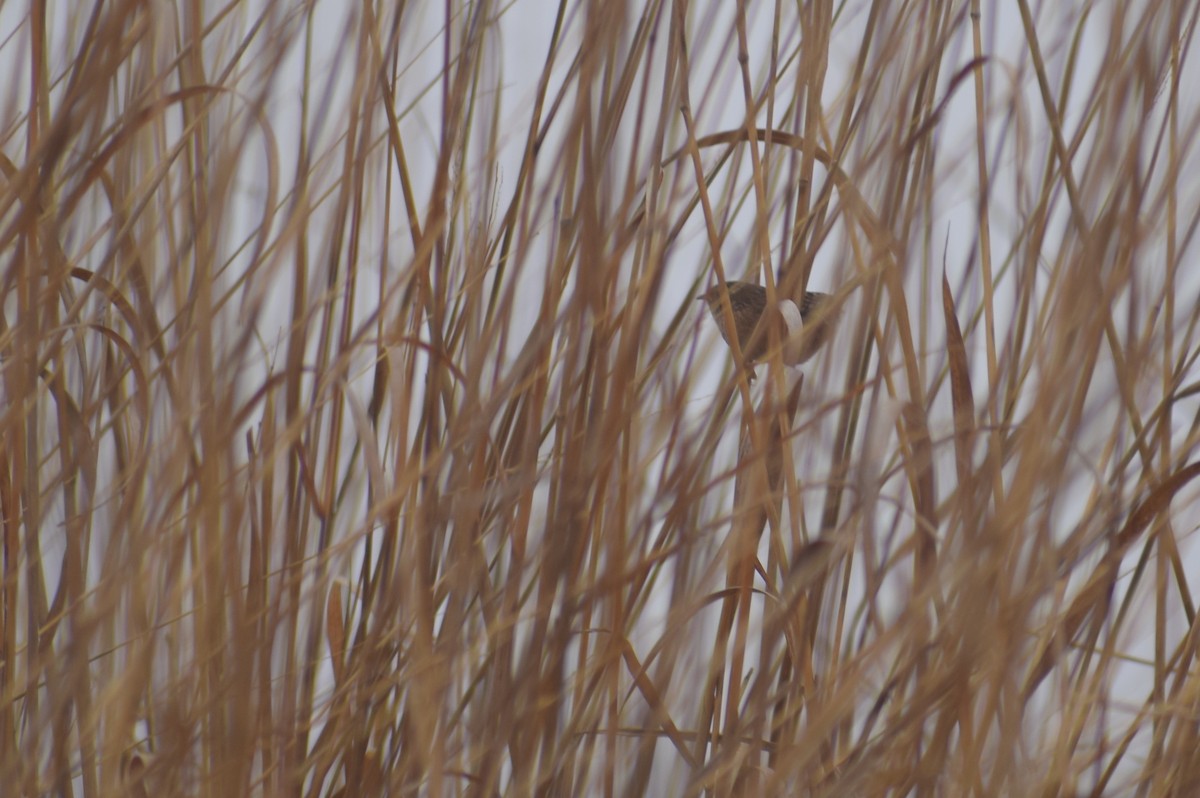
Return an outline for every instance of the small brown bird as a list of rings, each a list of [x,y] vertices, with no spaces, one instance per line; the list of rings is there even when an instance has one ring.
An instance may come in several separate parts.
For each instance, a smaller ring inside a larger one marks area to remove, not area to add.
[[[806,291],[799,309],[792,300],[780,298],[774,307],[768,309],[766,289],[758,284],[739,281],[729,281],[722,285],[715,286],[696,299],[705,301],[725,341],[732,347],[721,297],[722,291],[728,290],[739,344],[749,367],[767,358],[771,338],[762,320],[776,324],[785,365],[798,365],[809,360],[832,335],[836,322],[837,312],[828,294]]]

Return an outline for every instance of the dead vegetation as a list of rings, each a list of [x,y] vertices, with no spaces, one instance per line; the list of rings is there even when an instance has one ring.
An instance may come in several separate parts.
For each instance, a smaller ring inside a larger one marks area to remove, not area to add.
[[[1194,2],[1080,4],[834,3],[342,3],[117,1],[3,6],[3,138],[0,480],[0,783],[10,795],[1187,795],[1200,791],[1194,534],[1197,503],[1197,127]],[[750,386],[694,297],[716,281],[750,276],[783,296],[831,290],[845,303],[836,337],[799,377],[773,358]]]

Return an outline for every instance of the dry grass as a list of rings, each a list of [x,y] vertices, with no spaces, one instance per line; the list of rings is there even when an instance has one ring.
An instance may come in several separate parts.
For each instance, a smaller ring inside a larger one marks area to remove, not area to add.
[[[108,2],[4,4],[2,264],[0,475],[0,781],[5,795],[1044,795],[1188,795],[1200,792],[1200,632],[1194,607],[1200,374],[1195,231],[1200,214],[1194,1],[1067,4],[859,3],[332,3]],[[793,297],[807,284],[845,302],[837,337],[797,378],[776,359],[749,385],[693,297],[715,280],[750,275]]]

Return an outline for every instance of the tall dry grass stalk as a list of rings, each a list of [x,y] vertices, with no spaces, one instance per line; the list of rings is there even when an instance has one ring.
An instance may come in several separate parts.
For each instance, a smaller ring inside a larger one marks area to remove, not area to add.
[[[1186,0],[1066,5],[927,3],[331,3],[110,1],[5,5],[0,215],[2,265],[0,475],[0,790],[6,795],[821,795],[1200,795],[1200,672],[1195,602],[1198,418],[1196,3]],[[716,280],[749,276],[790,297],[809,285],[845,302],[836,339],[797,376],[775,359],[749,385],[694,296]]]

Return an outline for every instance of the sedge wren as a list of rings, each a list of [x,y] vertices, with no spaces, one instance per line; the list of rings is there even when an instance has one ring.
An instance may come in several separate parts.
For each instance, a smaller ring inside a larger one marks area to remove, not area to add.
[[[790,366],[798,365],[810,359],[831,336],[836,322],[836,311],[828,294],[806,291],[799,307],[790,299],[779,298],[775,306],[768,308],[766,289],[758,284],[740,281],[729,281],[722,285],[715,286],[696,299],[705,302],[725,341],[732,346],[721,297],[723,291],[728,291],[738,341],[753,376],[753,366],[767,358],[771,341],[767,324],[776,324],[783,362]]]

